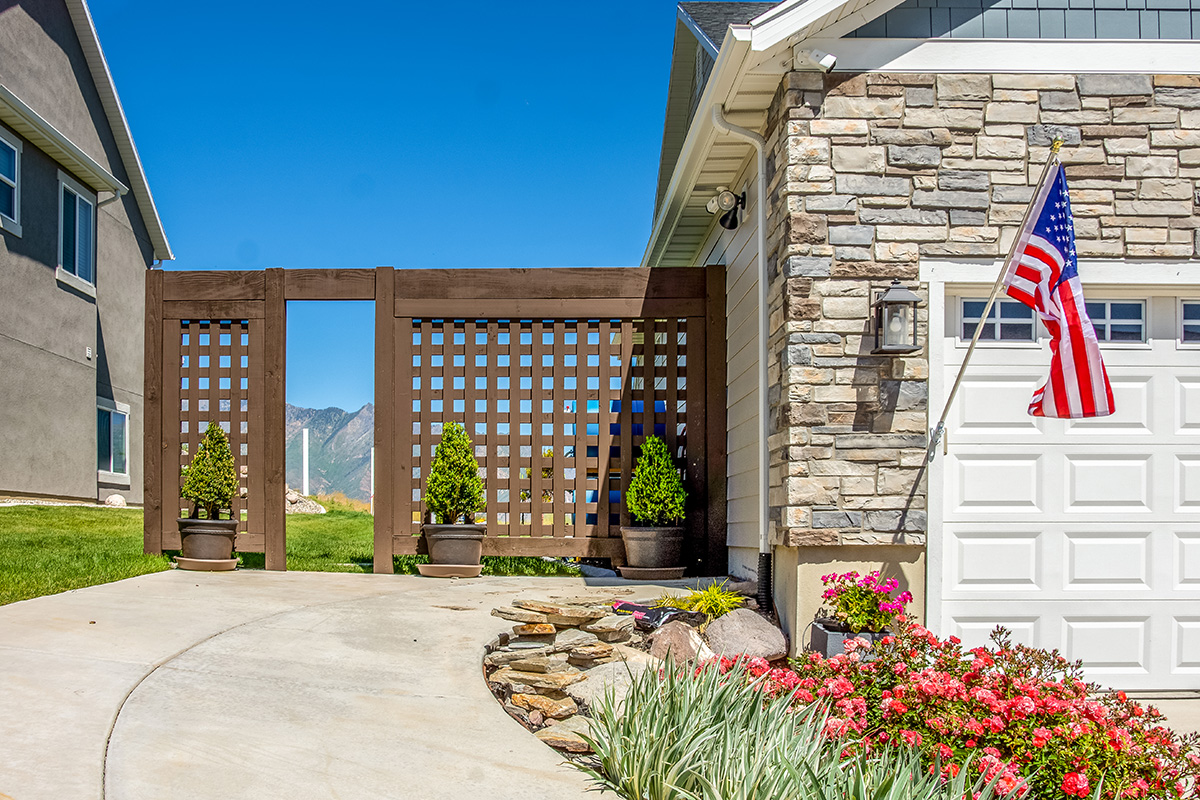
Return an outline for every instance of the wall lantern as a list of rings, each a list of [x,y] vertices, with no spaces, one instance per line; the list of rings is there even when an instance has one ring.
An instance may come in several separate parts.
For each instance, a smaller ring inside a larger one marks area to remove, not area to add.
[[[876,299],[873,305],[875,312],[875,333],[873,354],[892,355],[902,355],[919,351],[921,348],[917,341],[916,310],[921,298],[901,284],[898,280],[894,280],[889,288]]]

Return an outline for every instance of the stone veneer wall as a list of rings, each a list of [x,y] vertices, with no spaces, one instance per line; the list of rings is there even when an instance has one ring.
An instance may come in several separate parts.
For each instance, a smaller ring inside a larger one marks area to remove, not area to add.
[[[772,147],[769,256],[771,280],[771,382],[772,528],[777,545],[925,544],[926,496],[922,467],[930,412],[927,402],[927,352],[901,359],[871,356],[872,336],[868,315],[872,291],[899,277],[915,288],[921,258],[1004,257],[1057,132],[1062,138],[1081,258],[1192,259],[1200,250],[1197,181],[1200,176],[1200,77],[1131,75],[822,74],[796,71],[785,76],[768,115],[768,140]],[[919,335],[927,342],[927,311],[919,315]]]

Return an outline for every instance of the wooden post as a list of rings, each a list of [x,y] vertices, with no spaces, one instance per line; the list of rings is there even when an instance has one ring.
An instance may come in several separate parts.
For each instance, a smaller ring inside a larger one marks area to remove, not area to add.
[[[264,549],[266,570],[286,570],[285,466],[286,330],[286,303],[284,289],[284,269],[270,267],[266,272],[264,342],[265,398],[263,413],[264,427],[264,510]]]
[[[727,410],[726,387],[727,376],[726,335],[726,268],[721,263],[707,266],[706,326],[708,335],[705,348],[706,376],[703,398],[706,418],[707,538],[705,573],[709,575],[721,575],[728,572],[727,517]]]
[[[144,553],[162,553],[163,502],[162,491],[163,447],[163,318],[163,271],[149,269],[146,274],[144,324],[143,480],[144,530]]]
[[[396,512],[396,486],[398,480],[396,454],[396,420],[399,412],[396,388],[397,361],[396,357],[395,270],[391,267],[380,267],[376,269],[375,288],[375,461],[379,479],[376,484],[374,522],[373,572],[390,574],[394,571],[393,548],[394,523]]]

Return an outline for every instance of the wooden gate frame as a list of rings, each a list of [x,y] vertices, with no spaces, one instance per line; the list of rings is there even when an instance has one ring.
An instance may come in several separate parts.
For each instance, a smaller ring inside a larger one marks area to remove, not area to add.
[[[268,570],[286,570],[285,513],[285,415],[286,301],[367,300],[375,301],[375,408],[376,474],[384,477],[376,483],[373,568],[376,573],[392,573],[394,552],[395,470],[400,465],[395,445],[397,381],[395,329],[398,308],[407,307],[429,316],[631,318],[676,315],[706,319],[703,403],[706,437],[700,452],[689,446],[689,460],[703,459],[707,485],[690,513],[704,515],[699,524],[705,534],[704,571],[721,575],[727,568],[726,524],[725,267],[716,264],[705,269],[702,289],[683,292],[671,290],[683,271],[701,272],[693,268],[569,268],[448,270],[344,269],[267,269],[263,271],[148,271],[145,292],[144,552],[160,554],[175,528],[175,516],[164,503],[178,476],[167,472],[177,456],[167,452],[164,336],[168,320],[242,318],[263,320],[264,347],[259,366],[264,385],[262,417],[266,446],[261,458],[265,565]]]

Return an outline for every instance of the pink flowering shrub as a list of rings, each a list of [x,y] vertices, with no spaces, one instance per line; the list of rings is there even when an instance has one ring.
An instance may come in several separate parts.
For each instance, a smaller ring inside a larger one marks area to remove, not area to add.
[[[862,577],[856,570],[842,574],[831,573],[821,577],[826,588],[821,598],[832,606],[833,618],[854,632],[864,631],[875,632],[883,631],[913,598],[906,590],[893,599],[891,593],[899,587],[896,579],[881,580],[880,572],[875,570]]]
[[[1095,685],[1083,683],[1081,664],[1068,662],[1058,654],[1014,644],[1002,629],[993,634],[994,647],[965,650],[954,636],[942,641],[928,631],[899,617],[896,632],[875,646],[872,659],[861,658],[862,640],[848,640],[846,654],[826,659],[815,653],[793,662],[794,669],[775,668],[758,658],[744,662],[749,675],[763,678],[763,690],[773,695],[791,692],[799,705],[819,701],[829,704],[825,735],[840,741],[849,754],[890,746],[908,746],[922,751],[932,772],[937,764],[947,778],[965,768],[993,780],[999,796],[1045,800],[1082,797],[1121,798],[1199,798],[1200,736],[1178,736],[1165,727],[1160,713],[1131,701],[1121,691],[1100,696]],[[723,658],[713,665],[725,672],[735,663]]]

